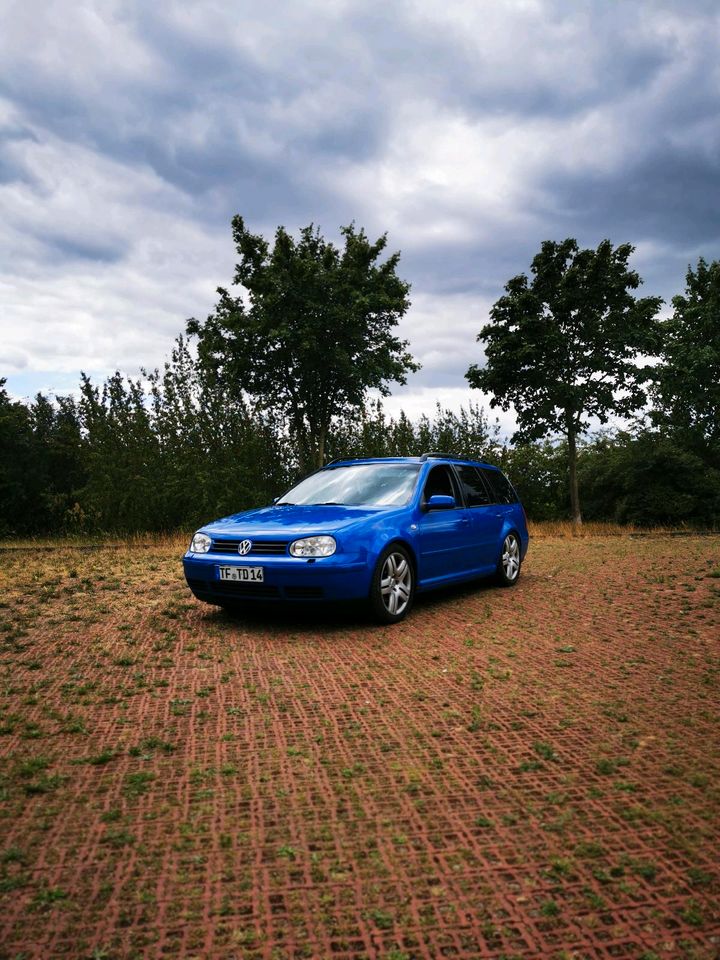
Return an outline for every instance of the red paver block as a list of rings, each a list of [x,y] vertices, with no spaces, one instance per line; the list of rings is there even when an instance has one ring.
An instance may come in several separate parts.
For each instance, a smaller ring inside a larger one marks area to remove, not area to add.
[[[189,600],[182,582],[163,573],[177,559],[161,550],[84,554],[64,549],[32,563],[13,555],[5,572],[0,645],[2,679],[0,815],[0,957],[346,958],[502,958],[592,960],[684,957],[709,960],[720,953],[718,778],[720,620],[720,540],[688,537],[535,542],[517,589],[501,591],[480,584],[421,600],[411,618],[396,628],[374,628],[351,612],[266,611],[235,620]]]

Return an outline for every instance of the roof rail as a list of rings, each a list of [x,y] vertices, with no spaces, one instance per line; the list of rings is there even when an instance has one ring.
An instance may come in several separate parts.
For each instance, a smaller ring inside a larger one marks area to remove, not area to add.
[[[457,460],[469,462],[474,462],[478,459],[449,453],[437,452],[426,452],[419,458],[423,462],[429,459],[442,459]]]

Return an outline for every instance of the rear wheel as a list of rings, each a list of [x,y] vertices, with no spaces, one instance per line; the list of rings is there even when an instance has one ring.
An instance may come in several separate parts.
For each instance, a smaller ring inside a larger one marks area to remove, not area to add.
[[[498,565],[497,578],[500,585],[507,587],[512,586],[517,582],[520,572],[521,562],[520,543],[518,535],[514,532],[510,532],[504,539],[501,555]]]
[[[377,620],[383,623],[396,623],[403,619],[411,608],[415,591],[415,581],[414,570],[410,556],[406,549],[398,544],[392,544],[383,551],[378,561],[373,577],[370,595],[371,606]]]

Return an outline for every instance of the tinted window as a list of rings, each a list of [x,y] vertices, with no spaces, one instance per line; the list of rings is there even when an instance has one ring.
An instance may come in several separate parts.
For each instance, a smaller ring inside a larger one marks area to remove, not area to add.
[[[491,502],[484,482],[478,470],[474,467],[468,465],[457,467],[466,502],[470,506],[486,505]]]
[[[432,495],[442,495],[451,496],[457,498],[457,494],[455,488],[451,471],[446,465],[440,465],[432,468],[428,475],[423,492],[423,501],[427,502]]]
[[[489,484],[494,496],[494,502],[502,504],[509,504],[517,502],[517,497],[512,487],[507,479],[500,471],[483,469],[483,473]]]

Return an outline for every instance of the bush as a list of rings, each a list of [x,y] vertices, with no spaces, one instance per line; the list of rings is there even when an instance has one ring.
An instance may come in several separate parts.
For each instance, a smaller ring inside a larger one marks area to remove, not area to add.
[[[579,462],[579,483],[585,518],[589,520],[610,520],[621,524],[717,527],[720,523],[720,471],[708,464],[696,453],[681,447],[672,439],[653,432],[620,433],[613,438],[604,437],[584,449]]]

